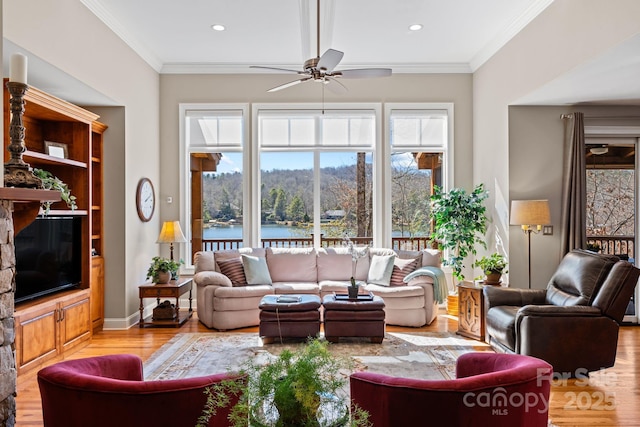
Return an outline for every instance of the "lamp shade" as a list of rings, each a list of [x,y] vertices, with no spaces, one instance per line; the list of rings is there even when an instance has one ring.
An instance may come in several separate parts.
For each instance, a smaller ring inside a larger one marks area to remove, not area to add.
[[[545,225],[550,223],[550,213],[548,200],[514,200],[511,202],[510,223],[512,225]]]
[[[182,231],[180,226],[179,221],[164,221],[160,234],[158,238],[157,243],[183,243],[187,241]]]

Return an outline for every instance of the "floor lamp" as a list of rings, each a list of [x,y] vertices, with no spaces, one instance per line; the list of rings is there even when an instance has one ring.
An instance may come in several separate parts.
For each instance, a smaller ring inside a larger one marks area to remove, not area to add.
[[[180,226],[179,221],[164,221],[160,234],[156,243],[170,243],[170,258],[173,262],[174,258],[173,243],[183,243],[187,241],[182,231]]]
[[[538,233],[542,230],[542,226],[550,223],[550,213],[548,200],[511,200],[510,225],[520,225],[523,231],[527,235],[528,243],[528,286],[531,290],[531,233]]]

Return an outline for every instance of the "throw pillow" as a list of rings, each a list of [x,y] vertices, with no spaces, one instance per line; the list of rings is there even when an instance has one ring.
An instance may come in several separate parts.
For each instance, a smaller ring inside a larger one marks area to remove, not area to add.
[[[367,281],[367,283],[380,285],[383,286],[389,286],[393,268],[395,255],[374,255],[371,259],[371,261]]]
[[[236,257],[222,260],[218,260],[217,263],[221,273],[228,277],[231,281],[233,287],[242,286],[246,286],[247,282],[242,261],[240,256]]]
[[[266,258],[242,254],[242,262],[246,279],[248,285],[271,285],[272,282],[266,261]]]
[[[404,277],[415,270],[418,264],[418,259],[414,258],[404,259],[396,257],[394,261],[393,269],[390,281],[390,286],[406,286],[406,283],[403,281]]]

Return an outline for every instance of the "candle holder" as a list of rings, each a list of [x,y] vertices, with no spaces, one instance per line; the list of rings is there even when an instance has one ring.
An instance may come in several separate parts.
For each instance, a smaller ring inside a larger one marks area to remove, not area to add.
[[[7,150],[10,152],[10,160],[4,164],[4,182],[6,187],[40,188],[42,184],[41,180],[34,175],[29,164],[23,161],[23,154],[26,150],[26,146],[24,142],[25,132],[22,117],[25,111],[24,106],[25,105],[24,96],[28,89],[28,85],[24,83],[9,81],[6,85],[10,94],[10,103],[11,119],[9,127],[9,131],[10,143]]]

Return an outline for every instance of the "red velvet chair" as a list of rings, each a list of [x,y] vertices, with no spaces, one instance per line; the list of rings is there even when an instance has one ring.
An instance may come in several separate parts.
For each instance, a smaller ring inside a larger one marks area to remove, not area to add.
[[[426,380],[394,377],[370,372],[359,372],[351,375],[350,382],[352,403],[369,412],[371,421],[375,427],[420,426],[437,426],[546,427],[548,420],[549,393],[553,370],[550,364],[529,356],[478,352],[464,354],[458,359],[456,369],[456,380]]]
[[[91,427],[195,426],[201,414],[206,402],[205,388],[228,378],[233,378],[232,374],[219,374],[200,377],[157,381],[144,381],[142,361],[138,356],[126,354],[112,355],[65,361],[44,368],[38,372],[38,382],[41,394],[44,423],[46,427]],[[227,419],[229,410],[237,400],[232,398],[229,406],[223,410],[218,410],[216,415],[210,419],[208,426],[222,427],[230,425]]]

